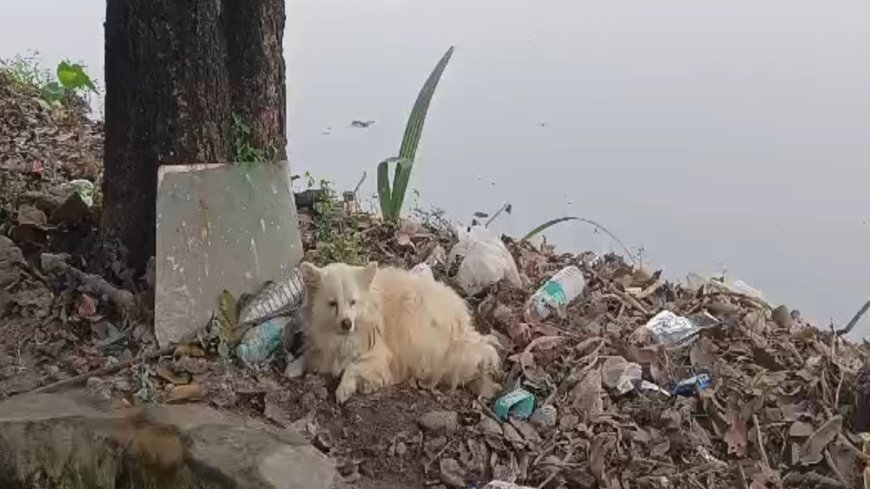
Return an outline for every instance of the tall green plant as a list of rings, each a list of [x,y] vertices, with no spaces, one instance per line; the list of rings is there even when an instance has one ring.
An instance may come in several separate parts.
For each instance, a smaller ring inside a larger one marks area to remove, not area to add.
[[[454,50],[452,45],[442,57],[430,75],[420,91],[407,122],[398,156],[385,159],[378,166],[377,181],[380,206],[383,219],[396,223],[399,219],[415,158],[416,152],[422,133],[426,116],[432,97],[440,79]],[[389,167],[390,163],[395,163],[394,177],[391,185],[389,177]]]

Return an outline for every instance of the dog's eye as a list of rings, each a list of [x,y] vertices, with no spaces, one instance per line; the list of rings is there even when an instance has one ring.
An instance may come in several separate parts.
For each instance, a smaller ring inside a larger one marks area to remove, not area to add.
[[[328,303],[328,305],[332,308],[333,308],[337,309],[338,305],[337,301],[335,300],[330,300]]]
[[[351,307],[355,306],[356,304],[356,300],[351,299],[349,303]]]

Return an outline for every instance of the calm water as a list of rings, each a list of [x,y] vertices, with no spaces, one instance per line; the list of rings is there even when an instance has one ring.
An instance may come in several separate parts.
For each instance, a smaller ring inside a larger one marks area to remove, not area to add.
[[[454,219],[467,221],[474,210],[494,211],[505,201],[513,202],[514,214],[496,224],[504,233],[521,234],[548,218],[573,214],[599,221],[672,277],[683,277],[688,271],[717,272],[724,266],[734,275],[819,321],[845,323],[870,294],[870,45],[870,5],[860,0],[694,2],[686,0],[636,3],[583,0],[289,0],[285,44],[288,61],[290,156],[297,170],[335,179],[340,187],[352,187],[367,170],[366,192],[374,192],[375,163],[396,153],[407,114],[422,82],[444,50],[453,43],[457,50],[434,99],[421,146],[413,184],[421,192],[420,205],[444,207]],[[104,3],[98,0],[0,1],[0,57],[36,48],[49,67],[65,57],[84,61],[94,74],[102,74]],[[579,224],[553,230],[550,238],[568,250],[617,249],[608,239]],[[348,127],[353,119],[378,121],[367,130]],[[870,333],[869,316],[858,326],[861,334]]]

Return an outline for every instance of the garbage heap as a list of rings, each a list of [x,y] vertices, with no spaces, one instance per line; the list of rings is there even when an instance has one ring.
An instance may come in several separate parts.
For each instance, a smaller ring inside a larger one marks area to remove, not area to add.
[[[455,487],[486,474],[493,479],[539,487],[690,488],[859,487],[868,457],[862,438],[853,428],[855,378],[867,357],[867,348],[805,322],[796,311],[770,305],[758,294],[722,279],[694,279],[691,287],[665,280],[660,273],[617,256],[557,254],[551,246],[534,247],[478,228],[455,235],[405,227],[369,233],[379,262],[418,269],[422,267],[466,295],[480,328],[498,337],[506,358],[502,392],[458,443],[449,445],[439,454],[442,483]],[[573,270],[581,271],[579,286]]]

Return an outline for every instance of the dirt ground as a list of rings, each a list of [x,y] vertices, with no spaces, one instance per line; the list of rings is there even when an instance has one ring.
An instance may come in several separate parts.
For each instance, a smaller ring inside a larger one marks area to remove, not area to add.
[[[868,458],[854,423],[854,398],[870,388],[857,380],[868,355],[867,346],[850,343],[833,331],[812,326],[788,309],[730,289],[715,278],[693,288],[667,281],[656,270],[634,264],[629,257],[562,254],[551,248],[502,238],[519,269],[521,286],[498,283],[467,299],[480,330],[496,335],[503,347],[504,368],[498,379],[504,387],[520,386],[535,397],[538,409],[530,419],[497,419],[491,400],[478,399],[465,389],[449,394],[400,385],[369,396],[355,396],[342,407],[334,402],[335,380],[313,375],[288,380],[284,375],[284,357],[255,371],[218,355],[214,338],[158,353],[151,318],[152,287],[146,277],[123,268],[123,249],[96,255],[102,127],[87,120],[75,105],[63,109],[43,107],[36,94],[12,86],[0,75],[0,250],[0,399],[66,382],[132,405],[159,402],[202,402],[304,433],[315,447],[334,458],[347,485],[360,488],[481,487],[493,478],[546,488],[695,488],[858,487]],[[458,237],[445,227],[408,222],[395,229],[372,216],[351,213],[330,226],[352,226],[364,236],[360,253],[380,262],[409,268],[426,260],[436,278],[456,287],[456,269],[448,269],[443,259]],[[544,321],[528,320],[523,313],[529,296],[551,276],[568,265],[578,266],[586,280],[586,292],[566,309]],[[647,323],[664,309],[705,326],[685,341],[671,345],[652,335]],[[309,259],[323,252],[322,239],[337,232],[320,228],[317,215],[302,213],[303,236]],[[96,184],[93,205],[83,207],[67,183],[80,178]],[[133,305],[125,314],[97,283],[98,278],[132,295]],[[63,270],[46,261],[59,252],[68,254]],[[680,391],[680,382],[700,374],[709,375],[709,385],[696,380]]]

